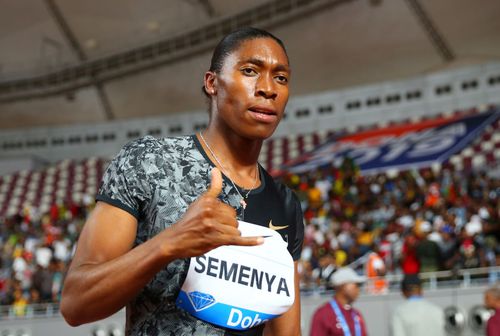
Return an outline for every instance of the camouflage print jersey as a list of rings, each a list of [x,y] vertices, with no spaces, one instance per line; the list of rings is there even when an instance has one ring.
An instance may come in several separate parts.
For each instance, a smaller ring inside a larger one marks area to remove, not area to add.
[[[131,142],[125,146],[107,168],[96,200],[105,202],[129,212],[137,219],[138,225],[135,246],[141,244],[178,221],[189,206],[206,190],[210,183],[210,173],[214,165],[207,156],[195,135],[181,137],[157,139],[150,136]],[[178,259],[165,266],[127,306],[126,335],[162,335],[261,335],[263,327],[257,327],[243,332],[227,330],[197,319],[175,306],[175,300],[186,276],[189,265],[189,259]],[[228,178],[223,175],[223,190],[219,198],[237,210],[238,218],[256,224],[267,226],[271,223],[286,224],[286,229],[279,232],[288,243],[288,250],[296,261],[300,256],[304,229],[300,205],[294,194],[281,184],[275,183],[266,171],[260,166],[261,185],[250,193],[247,201],[248,205],[244,213],[239,203],[240,197]],[[242,194],[248,192],[240,188]]]

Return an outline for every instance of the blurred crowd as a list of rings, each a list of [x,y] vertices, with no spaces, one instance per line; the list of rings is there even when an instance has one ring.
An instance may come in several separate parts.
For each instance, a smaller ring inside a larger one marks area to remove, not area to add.
[[[500,179],[491,177],[485,172],[456,171],[451,168],[434,171],[430,169],[366,176],[362,176],[352,160],[346,159],[339,167],[327,166],[305,174],[287,174],[282,177],[283,181],[295,191],[301,201],[306,225],[304,246],[300,266],[302,290],[329,288],[330,278],[337,268],[350,264],[370,278],[390,274],[411,274],[444,270],[453,270],[500,265],[500,249],[498,242],[500,235]],[[378,282],[372,293],[383,292],[384,284]]]
[[[80,232],[86,218],[93,205],[92,198],[88,198],[84,205],[58,203],[53,205],[48,213],[39,213],[36,208],[26,207],[21,214],[0,220],[0,306],[9,306],[8,312],[1,312],[17,316],[27,315],[29,305],[58,302],[61,294],[64,275],[68,266]]]
[[[497,243],[500,237],[500,180],[481,172],[455,171],[451,169],[410,171],[393,174],[362,176],[354,163],[347,158],[340,166],[327,166],[305,174],[287,174],[279,178],[294,190],[301,201],[306,226],[303,252],[300,262],[301,290],[329,289],[330,279],[337,268],[350,264],[369,277],[382,276],[388,274],[407,274],[500,265],[500,248]],[[91,198],[87,197],[83,205],[55,203],[48,213],[38,213],[36,209],[27,207],[20,215],[0,220],[0,306],[8,306],[11,314],[24,315],[29,304],[59,302],[63,279],[85,219],[94,206]],[[386,282],[374,282],[373,293],[381,293],[386,287]]]

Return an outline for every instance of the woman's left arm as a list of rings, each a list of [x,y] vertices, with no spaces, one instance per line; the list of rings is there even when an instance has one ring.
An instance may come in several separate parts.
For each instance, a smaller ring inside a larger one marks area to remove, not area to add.
[[[268,322],[264,330],[264,336],[297,336],[301,335],[301,316],[300,293],[300,282],[298,270],[298,263],[296,260],[294,263],[295,273],[294,278],[295,296],[295,300],[293,306],[285,313],[283,315]]]

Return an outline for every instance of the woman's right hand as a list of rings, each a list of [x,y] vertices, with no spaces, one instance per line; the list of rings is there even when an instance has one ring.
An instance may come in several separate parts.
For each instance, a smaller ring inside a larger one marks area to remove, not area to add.
[[[211,173],[211,183],[209,189],[188,207],[187,211],[179,221],[161,233],[165,238],[164,250],[167,254],[176,258],[183,258],[201,255],[211,250],[223,245],[230,245],[251,246],[263,244],[263,238],[259,237],[242,237],[238,227],[236,212],[234,208],[222,202],[217,198],[222,190],[222,176],[219,168],[214,168]]]

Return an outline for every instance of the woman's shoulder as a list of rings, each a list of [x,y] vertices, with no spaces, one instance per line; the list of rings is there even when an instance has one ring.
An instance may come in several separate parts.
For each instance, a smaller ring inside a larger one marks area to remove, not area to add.
[[[282,199],[286,200],[285,201],[288,205],[293,204],[300,204],[300,202],[294,191],[284,183],[279,180],[274,178],[263,168],[261,169],[263,170],[266,180],[266,184],[271,184],[278,193]]]
[[[128,153],[143,154],[141,155],[150,154],[160,154],[162,155],[172,153],[176,153],[184,150],[188,148],[193,148],[194,142],[191,136],[184,136],[172,137],[156,138],[150,135],[146,135],[146,136],[133,140],[129,142],[124,146],[122,150]]]
[[[293,190],[288,186],[284,183],[278,180],[274,179],[273,180],[274,184],[281,196],[294,202],[299,202],[298,198]]]

